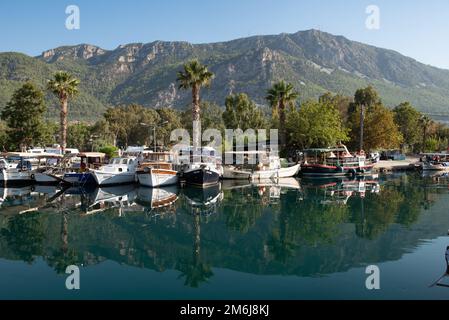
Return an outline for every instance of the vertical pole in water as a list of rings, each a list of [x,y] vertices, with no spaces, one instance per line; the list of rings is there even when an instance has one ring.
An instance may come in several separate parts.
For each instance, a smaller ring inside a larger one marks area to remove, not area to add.
[[[360,122],[360,146],[359,151],[362,151],[363,149],[364,131],[364,123],[365,111],[365,107],[362,103],[361,107]]]

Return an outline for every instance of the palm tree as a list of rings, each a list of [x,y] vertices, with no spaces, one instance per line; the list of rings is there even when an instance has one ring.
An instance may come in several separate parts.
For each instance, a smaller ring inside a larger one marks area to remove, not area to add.
[[[53,79],[48,81],[47,89],[57,96],[59,100],[60,104],[60,143],[63,155],[65,153],[67,137],[67,126],[68,104],[68,99],[78,94],[78,86],[80,81],[68,73],[60,71],[55,74]]]
[[[427,115],[423,115],[419,120],[423,131],[423,137],[422,148],[422,152],[425,152],[427,136],[429,128],[433,121]]]
[[[286,123],[286,114],[285,110],[286,106],[294,106],[296,101],[299,97],[299,93],[295,91],[293,85],[282,80],[274,84],[267,92],[266,100],[268,101],[272,109],[274,114],[278,113],[280,122],[280,134],[281,148],[285,148],[286,144],[286,133],[285,129]]]
[[[200,121],[200,91],[201,87],[210,85],[211,81],[214,77],[214,74],[208,70],[207,66],[203,65],[197,60],[192,60],[185,64],[183,71],[178,72],[177,79],[179,83],[179,88],[187,90],[192,88],[192,104],[193,102],[192,117],[193,121]],[[199,132],[193,135],[198,139],[200,138]],[[200,141],[195,141],[198,146]]]

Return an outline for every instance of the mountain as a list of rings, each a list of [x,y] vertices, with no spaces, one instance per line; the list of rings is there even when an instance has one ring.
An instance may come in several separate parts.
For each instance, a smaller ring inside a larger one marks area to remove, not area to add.
[[[176,108],[185,108],[190,102],[190,93],[178,90],[175,76],[185,61],[197,57],[217,75],[211,87],[202,91],[202,98],[223,105],[226,96],[231,93],[246,92],[259,104],[265,104],[264,98],[266,90],[273,82],[282,78],[293,83],[300,92],[302,99],[313,98],[328,91],[352,96],[357,88],[372,84],[379,90],[385,104],[393,106],[403,101],[409,101],[422,111],[432,114],[449,114],[449,71],[426,65],[393,51],[379,48],[348,40],[344,37],[315,30],[286,34],[248,37],[227,42],[204,44],[192,44],[185,42],[168,42],[158,41],[146,44],[138,43],[122,45],[113,50],[107,50],[91,45],[66,46],[46,51],[36,58],[17,53],[0,53],[0,109],[9,100],[13,91],[24,81],[29,79],[44,87],[46,82],[56,70],[66,70],[76,75],[81,81],[81,94],[71,105],[71,119],[92,119],[102,113],[106,107],[121,104],[137,103],[150,107],[170,106]],[[49,95],[49,106],[57,106],[57,101]],[[50,109],[49,115],[55,114],[54,109]]]

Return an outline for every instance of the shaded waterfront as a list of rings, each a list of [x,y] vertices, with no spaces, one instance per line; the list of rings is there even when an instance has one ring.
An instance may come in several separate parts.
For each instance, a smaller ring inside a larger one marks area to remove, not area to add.
[[[248,185],[226,181],[220,186],[207,190],[169,188],[157,190],[129,186],[89,190],[77,189],[60,190],[49,187],[30,187],[15,189],[0,189],[1,206],[0,211],[0,298],[7,298],[261,298],[448,298],[448,289],[427,287],[444,272],[444,251],[449,242],[447,235],[449,227],[449,181],[448,177],[422,177],[417,174],[399,174],[364,181],[334,180],[289,180],[279,185],[268,184]],[[370,292],[365,289],[364,267],[370,264],[380,265],[382,275],[382,291]],[[81,265],[81,290],[73,293],[65,289],[65,267],[71,264]]]

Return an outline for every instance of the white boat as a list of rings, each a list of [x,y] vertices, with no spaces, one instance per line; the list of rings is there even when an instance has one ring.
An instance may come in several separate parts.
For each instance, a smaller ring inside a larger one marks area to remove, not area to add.
[[[421,156],[423,156],[421,166],[422,170],[427,171],[448,171],[449,173],[449,153],[426,153]]]
[[[172,158],[171,153],[165,152],[156,152],[147,154],[145,162],[141,163],[136,173],[138,181],[142,186],[151,187],[157,187],[173,185],[177,184],[178,180],[177,171],[173,169]]]
[[[122,157],[120,158],[113,158],[108,165],[101,166],[98,170],[92,170],[92,173],[97,184],[101,186],[127,184],[136,183],[136,173],[138,162],[136,157]]]
[[[38,184],[60,184],[63,180],[63,172],[61,167],[60,162],[63,156],[58,154],[44,153],[40,153],[38,154],[34,154],[37,160],[37,167],[31,174],[32,180]]]
[[[231,152],[227,153],[227,156],[231,155],[233,156],[240,157],[242,164],[225,166],[223,177],[224,179],[247,180],[253,180],[276,179],[293,177],[297,175],[300,169],[300,163],[289,167],[282,167],[280,158],[268,151],[243,151],[241,152]],[[252,164],[244,163],[249,161],[254,163]]]
[[[5,154],[5,158],[0,159],[0,185],[28,184],[31,184],[33,181],[31,174],[32,166],[30,161],[26,160],[28,158],[28,154],[24,153],[19,153],[13,152]]]

